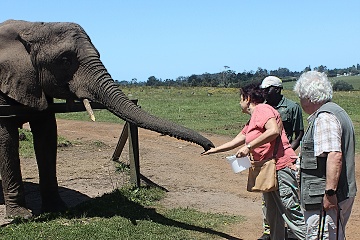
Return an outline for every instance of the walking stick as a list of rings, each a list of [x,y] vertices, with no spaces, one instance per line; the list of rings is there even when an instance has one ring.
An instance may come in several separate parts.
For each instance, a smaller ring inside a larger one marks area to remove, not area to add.
[[[323,238],[324,237],[325,223],[326,216],[326,212],[323,208],[323,201],[322,199],[321,204],[320,212],[319,223],[318,234],[317,239],[319,239],[319,240]]]

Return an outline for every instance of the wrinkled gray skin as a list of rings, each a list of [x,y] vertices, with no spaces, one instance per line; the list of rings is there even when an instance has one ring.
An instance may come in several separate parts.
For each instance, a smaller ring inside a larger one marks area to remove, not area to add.
[[[35,152],[38,165],[42,203],[42,209],[45,213],[65,210],[66,206],[58,194],[58,186],[56,174],[57,130],[55,115],[46,111],[48,104],[53,102],[53,98],[65,99],[69,102],[86,99],[103,104],[107,109],[120,118],[129,122],[136,124],[140,127],[198,144],[207,150],[214,145],[210,141],[194,131],[148,114],[130,101],[116,85],[100,60],[99,54],[86,33],[78,24],[70,23],[54,23],[32,22],[10,20],[0,24],[0,104],[24,105],[40,111],[40,114],[36,114],[6,118],[0,118],[0,167],[7,217],[21,217],[28,218],[32,216],[26,207],[20,165],[18,148],[19,144],[18,129],[24,122],[29,122],[33,135]]]

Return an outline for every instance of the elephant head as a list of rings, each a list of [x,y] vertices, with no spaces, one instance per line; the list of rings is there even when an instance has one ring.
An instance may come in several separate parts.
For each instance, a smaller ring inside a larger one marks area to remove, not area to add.
[[[52,98],[65,99],[70,102],[76,100],[86,101],[88,100],[100,103],[115,115],[124,120],[135,124],[140,127],[154,131],[180,139],[198,144],[206,150],[214,146],[211,141],[194,131],[157,117],[150,114],[134,104],[119,88],[115,83],[101,61],[99,53],[82,27],[74,23],[50,23],[9,20],[0,25],[0,92],[19,103],[41,111],[46,109]]]

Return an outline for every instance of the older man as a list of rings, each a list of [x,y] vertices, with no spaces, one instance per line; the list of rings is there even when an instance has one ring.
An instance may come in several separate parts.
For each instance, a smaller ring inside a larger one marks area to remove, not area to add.
[[[345,237],[345,227],[350,215],[356,193],[355,168],[355,143],[354,128],[351,120],[345,110],[331,101],[333,92],[331,84],[324,73],[314,71],[310,71],[302,74],[295,85],[294,90],[299,96],[301,105],[304,111],[309,114],[308,120],[309,124],[302,140],[301,155],[300,183],[301,203],[304,210],[304,214],[307,227],[307,239],[344,239]]]

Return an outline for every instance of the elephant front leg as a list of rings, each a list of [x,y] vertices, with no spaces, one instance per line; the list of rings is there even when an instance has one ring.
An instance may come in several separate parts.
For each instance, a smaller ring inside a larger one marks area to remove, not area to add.
[[[42,212],[58,212],[63,211],[67,209],[66,205],[61,198],[58,191],[58,184],[56,174],[57,141],[57,127],[56,123],[55,114],[42,114],[41,116],[29,121],[34,141],[34,147],[38,166],[39,174],[39,178],[40,190],[42,201]]]
[[[15,122],[13,118],[2,118],[0,121],[0,171],[2,179],[2,184],[6,208],[6,217],[11,218],[17,217],[21,217],[27,219],[32,217],[32,213],[26,208],[24,188],[22,180],[19,155],[19,140],[18,125],[13,122]]]

